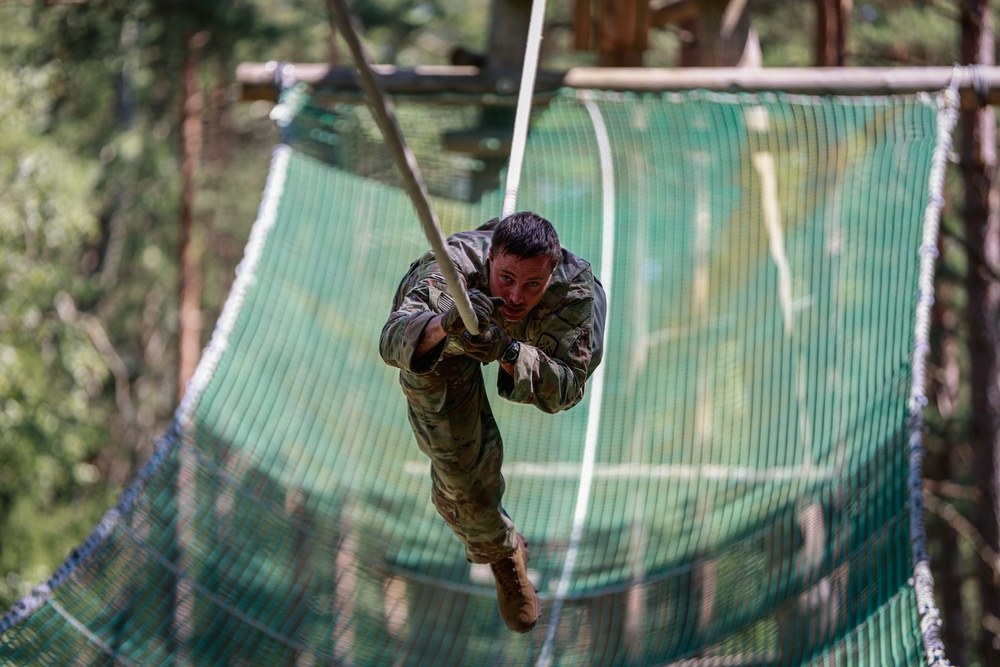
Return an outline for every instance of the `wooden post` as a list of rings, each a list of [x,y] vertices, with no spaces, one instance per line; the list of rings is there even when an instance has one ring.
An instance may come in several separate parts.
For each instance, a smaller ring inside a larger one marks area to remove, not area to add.
[[[650,9],[647,0],[599,0],[598,27],[598,62],[600,66],[615,67],[638,67],[642,65],[642,56],[648,45],[648,33],[650,26]]]
[[[929,396],[941,419],[947,426],[946,432],[938,437],[925,437],[924,479],[940,483],[951,480],[954,474],[952,462],[957,459],[953,444],[961,441],[961,436],[955,430],[955,414],[960,392],[960,348],[958,312],[956,308],[955,282],[947,271],[938,271],[935,283],[935,299],[932,307],[931,352],[928,359],[933,364],[930,379]],[[939,596],[941,613],[945,620],[941,637],[950,660],[957,665],[967,664],[964,640],[966,619],[961,598],[962,578],[958,537],[955,530],[939,516],[927,516],[928,543],[938,545],[932,564],[935,588]],[[945,237],[941,234],[938,245],[939,257],[945,257]]]
[[[531,11],[532,0],[493,0],[489,40],[483,69],[487,71],[510,72],[511,84],[519,85],[520,73],[527,45]],[[509,153],[498,155],[482,155],[478,158],[482,164],[482,169],[470,172],[470,201],[478,200],[484,193],[501,187],[500,174],[507,165]],[[515,109],[511,107],[482,107],[477,129],[486,133],[496,133],[501,143],[508,144],[515,124]]]
[[[846,31],[847,19],[843,0],[814,0],[816,14],[815,65],[820,67],[843,66],[846,41]]]
[[[332,66],[339,64],[341,60],[340,53],[337,41],[338,30],[334,20],[334,10],[331,6],[331,0],[326,0],[326,6],[330,28],[328,35],[327,54],[327,62]]]
[[[591,49],[593,24],[591,8],[591,0],[574,0],[574,6],[572,20],[573,41],[574,49],[585,51]]]
[[[969,341],[971,397],[969,441],[972,447],[974,486],[982,490],[983,498],[976,505],[973,520],[987,546],[995,552],[1000,550],[1000,461],[1000,311],[1000,285],[992,276],[1000,265],[1000,191],[996,180],[997,162],[996,113],[991,107],[963,110],[961,117],[961,170],[965,187],[965,236],[969,253],[966,281]],[[988,0],[967,0],[961,3],[961,57],[964,64],[992,65],[995,61],[992,16]],[[1000,595],[992,568],[985,563],[977,561],[983,617],[1000,615]],[[996,655],[993,633],[980,625],[978,645],[980,656]]]
[[[522,66],[527,40],[532,0],[493,0],[488,48],[485,58],[485,69],[518,69]]]

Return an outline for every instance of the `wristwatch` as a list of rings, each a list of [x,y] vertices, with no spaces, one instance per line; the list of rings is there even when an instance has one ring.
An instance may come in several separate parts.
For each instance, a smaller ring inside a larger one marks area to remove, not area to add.
[[[512,363],[516,361],[519,354],[520,346],[518,341],[512,339],[512,341],[505,351],[501,355],[498,360],[502,363]]]

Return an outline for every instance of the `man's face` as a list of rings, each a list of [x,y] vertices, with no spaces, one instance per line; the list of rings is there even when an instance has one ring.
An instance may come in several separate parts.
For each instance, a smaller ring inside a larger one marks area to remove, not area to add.
[[[495,253],[491,249],[490,254],[491,264],[489,282],[491,294],[495,297],[502,297],[506,304],[500,308],[500,314],[508,321],[514,322],[523,318],[538,304],[548,287],[554,268],[549,258],[544,256],[528,258],[502,252]]]

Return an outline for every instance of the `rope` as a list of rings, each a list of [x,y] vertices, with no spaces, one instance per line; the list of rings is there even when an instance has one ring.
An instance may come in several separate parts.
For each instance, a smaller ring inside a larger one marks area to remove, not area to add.
[[[360,40],[358,28],[346,5],[346,0],[331,0],[328,4],[335,15],[335,19],[350,50],[359,74],[359,82],[395,163],[402,177],[404,189],[409,197],[438,261],[448,292],[455,302],[467,329],[473,335],[479,334],[478,326],[466,288],[450,258],[445,239],[430,204],[428,193],[415,157],[403,138],[398,122],[386,94],[382,89],[373,70],[370,57]]]
[[[533,0],[529,25],[529,32],[522,71],[521,82],[516,110],[515,122],[501,217],[502,219],[514,213],[522,168],[538,64],[546,4],[546,0]]]
[[[915,339],[913,357],[913,378],[909,403],[909,488],[911,512],[911,543],[914,565],[913,583],[920,619],[920,628],[927,666],[942,667],[952,664],[945,658],[944,646],[939,634],[941,617],[934,600],[933,581],[925,546],[926,542],[923,519],[922,484],[922,470],[923,450],[921,439],[923,424],[923,409],[928,400],[924,392],[926,378],[926,357],[929,350],[930,313],[934,300],[934,275],[941,211],[944,205],[943,190],[948,156],[951,150],[953,130],[958,117],[959,98],[958,87],[961,72],[956,66],[950,87],[940,93],[938,98],[939,112],[937,126],[937,140],[930,169],[928,202],[925,209],[919,278],[918,301],[915,319]]]
[[[537,667],[550,667],[553,659],[553,649],[565,601],[569,593],[572,575],[576,565],[588,513],[593,482],[598,438],[603,402],[604,375],[607,364],[599,366],[589,381],[589,392],[590,398],[584,450],[573,521],[568,547],[561,574],[555,585],[554,601]],[[606,320],[611,322],[612,288],[616,210],[614,167],[609,134],[600,110],[589,94],[584,93],[579,96],[593,124],[600,159],[603,203],[602,213],[601,272],[605,279],[603,284],[607,295],[607,307]]]

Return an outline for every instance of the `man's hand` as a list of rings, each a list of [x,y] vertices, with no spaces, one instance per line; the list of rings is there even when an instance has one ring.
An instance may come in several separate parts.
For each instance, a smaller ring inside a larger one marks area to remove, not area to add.
[[[457,340],[464,350],[466,355],[483,363],[487,364],[497,360],[510,345],[513,339],[496,322],[490,323],[489,327],[478,336],[474,336],[467,332],[463,333]]]
[[[478,290],[469,290],[469,296],[480,332],[484,332],[491,323],[494,310],[504,304],[504,299],[497,297],[491,297]],[[462,335],[466,328],[456,304],[452,301],[450,308],[442,313],[441,320],[441,327],[447,335],[455,337]]]

